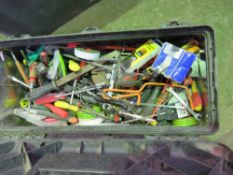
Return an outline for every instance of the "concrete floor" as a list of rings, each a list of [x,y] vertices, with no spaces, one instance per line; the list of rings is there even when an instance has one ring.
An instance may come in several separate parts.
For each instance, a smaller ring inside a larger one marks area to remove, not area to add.
[[[209,25],[213,27],[215,31],[216,51],[217,56],[218,74],[219,107],[220,111],[219,115],[220,119],[220,130],[215,134],[206,138],[224,143],[232,149],[233,149],[233,114],[231,113],[233,108],[233,88],[232,69],[233,61],[232,57],[233,51],[233,44],[232,40],[233,36],[233,0],[176,0],[128,0],[129,1],[121,0],[101,0],[101,1],[85,11],[81,14],[64,25],[54,32],[54,34],[58,34],[79,33],[83,28],[90,27],[98,27],[103,31],[113,31],[122,30],[139,29],[158,28],[165,25],[170,21],[174,19],[190,25]],[[0,40],[4,38],[4,36],[0,36]]]

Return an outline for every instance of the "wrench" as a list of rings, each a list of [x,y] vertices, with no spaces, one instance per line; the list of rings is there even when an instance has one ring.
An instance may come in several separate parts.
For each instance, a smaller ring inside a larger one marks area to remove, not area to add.
[[[174,95],[175,98],[189,111],[189,113],[193,115],[196,120],[200,120],[201,116],[201,114],[194,112],[182,99],[173,89],[172,87],[167,87],[166,89],[170,94],[171,92],[173,96]]]

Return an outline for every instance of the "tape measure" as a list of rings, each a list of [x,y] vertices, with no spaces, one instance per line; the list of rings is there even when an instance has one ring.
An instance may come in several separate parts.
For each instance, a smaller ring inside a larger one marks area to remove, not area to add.
[[[173,120],[172,123],[174,126],[184,127],[193,126],[197,125],[198,123],[196,119],[192,117],[188,117],[186,118],[182,118]]]
[[[160,49],[160,45],[156,43],[156,42],[152,40],[148,40],[147,42],[142,45],[137,49],[136,50],[132,58],[131,59],[129,67],[126,70],[127,73],[132,73],[137,69],[141,68],[144,65],[150,60],[153,58],[159,53]]]
[[[86,60],[90,60],[94,61],[92,60],[98,60],[96,59],[100,58],[100,51],[96,50],[87,49],[79,48],[75,48],[74,51],[74,55],[79,58],[81,58]]]

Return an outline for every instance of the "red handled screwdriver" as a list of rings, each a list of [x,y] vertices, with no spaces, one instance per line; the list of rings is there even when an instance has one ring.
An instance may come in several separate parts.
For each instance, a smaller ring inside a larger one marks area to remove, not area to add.
[[[37,103],[37,105],[51,103],[61,99],[66,99],[66,95],[63,93],[50,93],[48,94],[43,96],[39,98],[34,101],[36,105]]]
[[[48,103],[49,104],[44,104],[44,106],[48,108],[55,114],[63,118],[67,118],[69,114],[68,113],[68,112],[53,105]]]

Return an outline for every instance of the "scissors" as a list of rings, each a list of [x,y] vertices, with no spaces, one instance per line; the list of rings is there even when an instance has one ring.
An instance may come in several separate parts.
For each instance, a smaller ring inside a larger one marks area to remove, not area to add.
[[[137,97],[137,103],[135,104],[140,105],[141,103],[141,95],[144,89],[148,86],[165,86],[170,87],[181,88],[185,90],[190,104],[191,108],[193,108],[193,103],[191,97],[191,95],[189,90],[186,86],[182,85],[175,84],[171,84],[156,82],[147,82],[143,84],[140,89],[136,90],[124,89],[114,89],[109,88],[103,89],[102,97],[105,99],[121,99],[126,98]],[[114,96],[110,97],[106,94],[109,92],[125,93],[123,94],[118,94]]]

